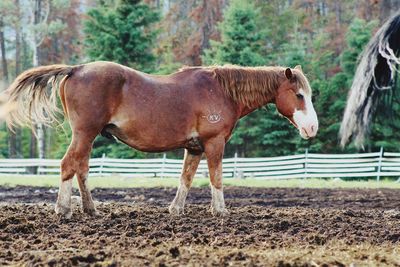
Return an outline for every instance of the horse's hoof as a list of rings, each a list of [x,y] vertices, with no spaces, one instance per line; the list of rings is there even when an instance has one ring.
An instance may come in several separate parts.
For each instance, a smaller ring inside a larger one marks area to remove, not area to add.
[[[68,208],[56,205],[55,208],[55,212],[60,218],[69,219],[72,217],[72,212],[71,208]]]
[[[83,209],[83,213],[87,214],[87,215],[95,217],[99,217],[101,214],[96,210],[98,209],[93,208],[95,209]]]
[[[170,205],[169,208],[169,213],[174,216],[179,216],[184,214],[184,210],[183,207],[176,206],[174,205]]]
[[[212,215],[218,217],[223,217],[229,215],[229,211],[225,208],[216,208],[212,207],[211,210]]]

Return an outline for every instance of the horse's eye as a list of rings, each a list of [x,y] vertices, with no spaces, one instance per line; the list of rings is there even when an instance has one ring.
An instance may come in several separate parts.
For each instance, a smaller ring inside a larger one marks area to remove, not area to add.
[[[303,100],[304,96],[301,94],[300,93],[296,94],[296,95],[299,100]]]

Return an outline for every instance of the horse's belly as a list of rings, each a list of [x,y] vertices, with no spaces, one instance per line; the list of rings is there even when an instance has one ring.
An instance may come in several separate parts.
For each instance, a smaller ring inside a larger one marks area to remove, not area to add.
[[[170,127],[162,129],[161,127],[155,127],[151,128],[151,125],[139,127],[135,125],[132,121],[131,123],[125,123],[121,125],[117,125],[109,132],[121,141],[130,146],[138,150],[146,152],[161,152],[179,148],[184,147],[188,140],[185,133],[176,129],[170,128]]]

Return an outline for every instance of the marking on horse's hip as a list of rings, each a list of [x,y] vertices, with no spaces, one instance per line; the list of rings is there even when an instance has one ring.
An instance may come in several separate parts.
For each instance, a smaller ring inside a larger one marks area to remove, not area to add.
[[[207,120],[211,123],[218,123],[221,119],[221,115],[219,114],[211,114],[207,116]]]
[[[209,112],[210,114],[202,116],[202,117],[207,119],[208,122],[214,124],[220,122],[222,120],[221,111],[217,112],[213,111],[214,112]]]

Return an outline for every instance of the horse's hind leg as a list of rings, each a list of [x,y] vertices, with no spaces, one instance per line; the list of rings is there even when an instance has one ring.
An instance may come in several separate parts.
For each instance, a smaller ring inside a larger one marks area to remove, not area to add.
[[[74,155],[74,148],[75,146],[73,141],[69,147],[61,162],[61,179],[59,189],[58,196],[55,208],[55,212],[60,215],[69,219],[72,215],[71,205],[72,183],[72,179],[76,171],[74,158],[73,153]]]
[[[80,192],[82,204],[82,208],[83,212],[88,214],[91,215],[98,215],[97,211],[96,211],[90,191],[88,187],[87,182],[89,170],[89,163],[90,153],[92,145],[92,143],[90,143],[90,147],[84,152],[86,152],[84,156],[82,157],[77,173],[76,172]]]
[[[67,218],[70,218],[72,214],[71,205],[72,183],[72,179],[75,174],[77,175],[79,187],[81,195],[83,211],[90,214],[95,214],[96,212],[90,192],[87,188],[86,181],[89,168],[89,158],[94,137],[89,137],[83,134],[73,134],[72,141],[61,163],[61,184],[55,209],[56,213]]]
[[[174,199],[169,207],[169,213],[176,215],[183,214],[184,210],[185,201],[189,190],[191,186],[192,182],[198,166],[201,159],[202,153],[196,154],[192,153],[185,149],[184,163],[180,180],[180,184],[177,191],[176,195]]]
[[[72,183],[72,179],[75,173],[74,168],[68,164],[68,160],[69,162],[68,151],[62,160],[61,167],[61,179],[59,189],[58,196],[55,208],[55,212],[60,215],[66,218],[70,218],[72,215],[71,205]]]

